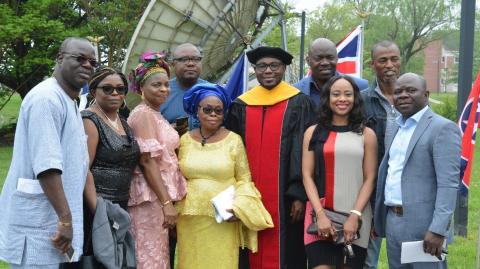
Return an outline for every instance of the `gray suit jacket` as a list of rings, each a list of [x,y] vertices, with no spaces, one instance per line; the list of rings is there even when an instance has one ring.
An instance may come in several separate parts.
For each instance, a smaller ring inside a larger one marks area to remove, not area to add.
[[[131,221],[129,214],[117,204],[114,204],[108,200],[106,200],[101,197],[97,197],[97,206],[92,225],[92,243],[94,255],[97,261],[104,265],[107,269],[119,269],[127,267],[128,268],[136,268],[135,251],[135,244],[134,239],[129,230],[130,229]]]
[[[461,134],[456,124],[436,114],[429,108],[421,118],[412,136],[407,149],[401,181],[403,216],[406,221],[405,227],[395,227],[402,230],[406,240],[422,240],[427,230],[446,237],[449,233],[450,223],[455,206],[460,175]],[[375,231],[380,237],[385,237],[385,228],[387,209],[384,203],[385,199],[385,185],[387,174],[390,147],[394,136],[386,144],[385,155],[379,168],[374,219]]]

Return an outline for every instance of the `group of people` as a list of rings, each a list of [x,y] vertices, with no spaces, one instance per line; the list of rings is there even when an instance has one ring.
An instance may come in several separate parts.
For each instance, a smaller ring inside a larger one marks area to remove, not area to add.
[[[460,133],[456,124],[434,113],[429,107],[425,79],[411,72],[400,75],[400,50],[394,42],[384,41],[375,44],[371,52],[371,65],[376,79],[368,88],[368,81],[336,72],[338,57],[334,43],[324,38],[313,40],[306,59],[312,74],[292,85],[283,80],[286,69],[294,57],[280,48],[262,46],[246,52],[259,84],[233,100],[222,86],[201,79],[202,53],[196,46],[188,43],[179,45],[173,52],[173,78],[164,54],[150,52],[142,54],[138,65],[128,78],[122,73],[107,67],[98,67],[93,48],[86,39],[68,38],[61,44],[53,76],[34,87],[23,101],[16,130],[12,163],[0,197],[0,258],[16,268],[86,268],[86,257],[95,257],[97,268],[175,268],[183,269],[222,268],[376,268],[382,236],[386,238],[389,268],[446,268],[446,261],[401,264],[402,242],[423,240],[424,252],[440,257],[451,234],[451,221],[459,182],[460,150]],[[95,227],[104,203],[108,203],[107,212],[115,244],[123,245],[112,261],[101,250],[105,240],[96,238]],[[232,186],[235,190],[228,212],[231,216],[221,222],[211,200]],[[80,87],[89,84],[91,100],[89,107],[80,112],[76,103]],[[127,94],[141,95],[141,102],[131,105],[128,120],[117,112],[125,103]],[[119,224],[118,211],[129,212],[128,223]],[[117,232],[123,229],[123,239],[117,241]],[[136,259],[133,266],[129,257],[132,251]],[[134,248],[128,245],[128,238],[134,238]]]

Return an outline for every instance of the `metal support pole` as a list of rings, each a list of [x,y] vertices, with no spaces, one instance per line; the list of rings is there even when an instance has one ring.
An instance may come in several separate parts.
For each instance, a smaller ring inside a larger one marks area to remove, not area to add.
[[[457,110],[457,118],[459,117],[466,102],[472,86],[472,77],[473,55],[474,36],[475,20],[475,1],[467,0],[462,0],[461,9],[460,41],[458,72],[458,89]]]
[[[285,49],[283,50],[288,51],[287,44],[286,24],[285,17],[282,16],[282,18],[280,22],[281,31],[281,35],[282,49]]]
[[[284,16],[282,14],[282,18],[280,22],[281,32],[282,49],[283,49],[286,51],[288,51],[287,44],[286,23],[286,21]],[[288,69],[286,73],[285,71],[285,80],[290,83],[291,83],[291,77],[288,71]]]
[[[304,76],[304,70],[305,44],[305,27],[306,13],[304,10],[301,14],[301,36],[300,53],[299,66],[300,64],[299,75],[299,79],[302,79]]]
[[[475,9],[475,1],[469,0],[462,0],[461,7],[460,43],[458,81],[457,118],[458,118],[465,104],[472,86],[473,47],[474,41]],[[454,231],[456,235],[467,237],[468,212],[468,196],[464,196],[458,191],[457,198],[457,202],[454,217]]]

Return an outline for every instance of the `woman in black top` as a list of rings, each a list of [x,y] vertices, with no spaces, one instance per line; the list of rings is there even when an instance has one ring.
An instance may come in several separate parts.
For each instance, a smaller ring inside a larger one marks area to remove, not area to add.
[[[84,228],[85,234],[84,255],[92,255],[91,241],[91,227],[96,207],[96,197],[100,196],[117,204],[126,210],[128,201],[132,173],[138,162],[139,156],[139,148],[130,128],[125,120],[119,116],[118,111],[122,105],[128,89],[127,79],[124,74],[111,68],[106,67],[98,70],[93,76],[89,83],[90,93],[93,98],[93,102],[88,109],[81,112],[83,120],[85,131],[88,136],[87,142],[90,161],[90,169],[87,176],[84,194],[86,207],[84,211]]]
[[[98,70],[89,82],[90,93],[94,99],[92,105],[87,109],[81,112],[86,133],[88,137],[87,142],[90,160],[90,167],[85,188],[85,198],[90,211],[94,212],[97,195],[118,204],[123,208],[127,210],[131,177],[133,170],[138,163],[139,153],[139,148],[126,121],[118,115],[118,110],[122,105],[128,89],[126,77],[121,73],[111,68],[106,67]]]

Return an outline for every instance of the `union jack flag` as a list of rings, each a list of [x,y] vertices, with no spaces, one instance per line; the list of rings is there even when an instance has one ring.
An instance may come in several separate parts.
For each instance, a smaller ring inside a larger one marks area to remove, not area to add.
[[[361,57],[362,45],[362,36],[363,32],[360,24],[341,41],[337,45],[338,60],[337,65],[337,71],[344,74],[349,74],[361,78],[362,56]]]
[[[462,194],[468,195],[469,185],[470,185],[471,171],[473,160],[476,135],[480,113],[479,99],[480,91],[480,72],[476,79],[468,98],[463,111],[459,119],[458,124],[463,136],[462,141],[461,164],[461,171],[460,176],[462,181],[460,188]]]

